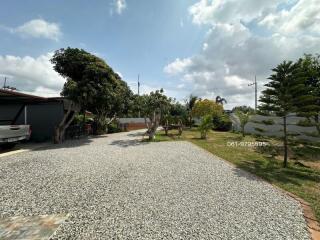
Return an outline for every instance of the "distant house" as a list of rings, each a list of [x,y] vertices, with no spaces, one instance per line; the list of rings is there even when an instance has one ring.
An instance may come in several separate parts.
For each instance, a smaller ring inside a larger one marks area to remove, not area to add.
[[[61,121],[70,104],[70,101],[60,97],[48,98],[26,94],[20,92],[0,89],[0,125],[19,125],[26,124],[31,125],[32,132],[31,136],[31,140],[36,141],[44,141],[53,139],[54,129]],[[74,112],[77,109],[73,109]]]

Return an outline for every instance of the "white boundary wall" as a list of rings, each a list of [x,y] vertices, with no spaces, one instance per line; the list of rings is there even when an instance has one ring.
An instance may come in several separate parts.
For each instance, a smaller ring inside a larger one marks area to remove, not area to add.
[[[258,115],[254,115],[250,117],[250,122],[247,123],[245,127],[245,133],[267,136],[272,136],[279,137],[283,136],[283,120],[281,117],[267,116]],[[298,122],[306,119],[302,117],[298,117],[294,114],[292,114],[287,118],[288,128],[288,132],[292,134],[299,134],[298,139],[311,141],[314,142],[320,142],[320,138],[316,137],[308,136],[307,134],[317,133],[316,127],[309,127],[297,126]],[[240,126],[240,122],[238,118],[235,113],[230,113],[230,117],[233,124],[233,130],[237,131],[241,130]],[[275,123],[272,125],[266,125],[261,122],[265,120],[271,120]],[[256,128],[263,129],[263,132],[257,131]]]

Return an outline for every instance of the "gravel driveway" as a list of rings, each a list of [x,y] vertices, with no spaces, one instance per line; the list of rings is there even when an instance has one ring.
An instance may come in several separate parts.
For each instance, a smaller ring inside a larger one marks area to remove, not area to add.
[[[137,132],[113,134],[106,137],[69,141],[64,145],[0,158],[0,217],[69,213],[69,219],[59,227],[52,239],[261,239],[310,239],[299,204],[269,185],[234,167],[188,142],[141,143],[136,139],[142,139]]]

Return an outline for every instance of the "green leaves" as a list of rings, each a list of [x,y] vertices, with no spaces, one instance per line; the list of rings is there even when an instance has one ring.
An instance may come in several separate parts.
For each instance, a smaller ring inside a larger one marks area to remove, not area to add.
[[[320,133],[319,123],[320,107],[320,59],[319,55],[314,56],[310,55],[306,55],[298,60],[297,65],[296,77],[300,82],[301,87],[296,90],[297,94],[300,90],[300,93],[297,101],[294,103],[297,109],[297,113],[301,116],[313,119],[317,128],[319,135]]]
[[[207,135],[207,133],[213,126],[212,116],[210,115],[207,115],[203,116],[200,123],[198,128],[201,134],[201,138],[205,139]]]
[[[198,100],[195,104],[192,110],[192,116],[201,118],[207,115],[216,116],[218,115],[219,116],[223,114],[223,106],[211,100],[205,99],[203,100]]]
[[[88,110],[98,115],[97,119],[104,119],[107,117],[111,117],[115,114],[119,114],[126,111],[128,108],[129,100],[133,94],[125,82],[121,80],[120,76],[113,71],[103,60],[81,49],[73,48],[68,48],[56,51],[51,61],[54,65],[54,69],[61,75],[67,78],[67,80],[61,93],[61,95],[66,97],[81,105],[82,110]]]
[[[261,93],[263,94],[260,99],[260,101],[262,104],[259,109],[261,111],[265,113],[274,114],[280,116],[285,116],[292,112],[295,110],[294,103],[296,98],[298,97],[297,92],[297,87],[299,83],[295,77],[294,73],[296,72],[297,65],[290,61],[288,62],[284,61],[283,63],[279,64],[276,68],[272,69],[273,73],[269,78],[270,82],[265,85],[267,88]]]

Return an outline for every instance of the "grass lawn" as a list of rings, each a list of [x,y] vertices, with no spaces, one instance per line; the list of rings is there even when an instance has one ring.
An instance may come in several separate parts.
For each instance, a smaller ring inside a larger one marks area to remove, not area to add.
[[[219,132],[211,131],[206,140],[199,139],[200,134],[196,129],[184,130],[181,137],[177,136],[174,130],[170,131],[169,136],[165,136],[164,132],[158,132],[156,136],[157,141],[187,140],[212,153],[217,156],[222,158],[234,164],[240,168],[257,175],[262,178],[275,185],[300,197],[311,204],[319,222],[320,220],[320,148],[312,148],[312,150],[302,147],[296,150],[298,156],[297,160],[307,167],[296,165],[291,159],[287,168],[282,168],[281,156],[272,157],[268,151],[260,152],[255,147],[245,146],[239,146],[240,142],[255,142],[260,140],[252,136],[248,136],[242,137],[241,134],[228,132]],[[266,140],[272,145],[278,145],[281,143],[276,140],[270,138]],[[237,142],[238,146],[231,146],[231,142]]]

